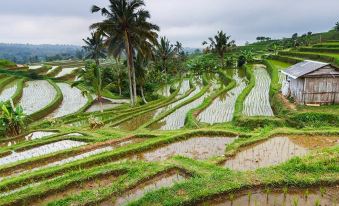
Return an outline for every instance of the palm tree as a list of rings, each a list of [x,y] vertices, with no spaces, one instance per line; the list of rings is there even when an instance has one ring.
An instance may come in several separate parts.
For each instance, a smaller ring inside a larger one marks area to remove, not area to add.
[[[219,55],[221,62],[222,67],[224,68],[224,56],[227,51],[229,51],[230,48],[235,46],[235,42],[234,40],[230,41],[231,36],[227,36],[223,31],[218,31],[217,35],[214,36],[214,38],[209,37],[209,43],[206,41],[205,41],[201,44],[206,45],[208,45],[206,49],[207,50],[209,50]]]
[[[105,58],[106,56],[104,47],[103,43],[103,39],[102,35],[98,32],[92,32],[91,35],[91,37],[87,37],[87,39],[83,39],[86,45],[82,47],[84,48],[84,49],[87,53],[86,58],[92,59],[95,60],[97,66],[98,64],[99,66],[99,59],[101,58]]]
[[[174,46],[174,50],[179,57],[180,55],[183,50],[182,44],[179,42],[177,40]]]
[[[136,98],[137,94],[136,89],[136,77],[134,65],[134,57],[137,51],[141,51],[145,45],[144,41],[156,43],[157,35],[156,31],[159,31],[159,27],[149,22],[150,13],[142,8],[145,4],[143,0],[109,0],[110,4],[108,8],[101,8],[94,5],[92,8],[92,13],[101,11],[101,13],[106,19],[101,22],[91,25],[91,29],[97,29],[103,33],[107,37],[106,44],[110,53],[116,55],[125,52],[128,60],[128,70],[131,101],[133,106],[136,102]]]
[[[24,123],[25,115],[22,107],[20,106],[14,107],[13,103],[11,101],[11,105],[7,103],[0,102],[0,124],[2,132],[3,132],[7,135],[12,136],[16,136],[20,134],[25,125]]]
[[[101,110],[102,113],[103,111],[103,95],[104,90],[111,86],[111,83],[104,81],[103,68],[97,65],[92,63],[93,64],[88,64],[79,76],[79,80],[72,84],[72,87],[81,84],[91,88],[92,90],[91,92],[87,90],[83,92],[83,95],[88,94],[92,92],[96,94],[97,101],[99,102]],[[86,79],[86,75],[90,76]]]
[[[140,53],[139,52],[137,56],[135,59],[136,77],[137,75],[138,82],[137,82],[140,87],[140,92],[142,99],[144,103],[147,103],[147,101],[144,95],[144,87],[146,80],[146,68],[148,64],[148,60]]]
[[[167,69],[167,64],[168,60],[172,58],[176,52],[175,49],[168,39],[165,37],[161,37],[159,42],[155,45],[155,57],[157,61],[160,61],[161,69],[166,75],[166,79],[167,78],[168,68]]]

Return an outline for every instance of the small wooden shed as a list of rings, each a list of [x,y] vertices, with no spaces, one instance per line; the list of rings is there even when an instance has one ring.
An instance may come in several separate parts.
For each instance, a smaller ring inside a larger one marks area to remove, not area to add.
[[[282,90],[284,95],[287,96],[293,97],[296,103],[304,105],[315,104],[339,104],[339,68],[336,67],[330,64],[321,62],[307,60],[292,66],[281,72],[287,76],[283,83],[283,88]]]

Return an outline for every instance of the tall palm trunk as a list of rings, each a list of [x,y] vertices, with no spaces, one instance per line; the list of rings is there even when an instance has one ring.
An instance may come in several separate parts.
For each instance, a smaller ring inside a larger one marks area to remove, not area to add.
[[[129,37],[127,31],[125,31],[125,44],[126,50],[128,61],[128,71],[129,85],[130,93],[131,103],[133,107],[135,104],[135,99],[133,90],[132,73],[132,66],[131,62],[133,62],[133,56],[130,54],[132,54],[130,50],[130,46]]]

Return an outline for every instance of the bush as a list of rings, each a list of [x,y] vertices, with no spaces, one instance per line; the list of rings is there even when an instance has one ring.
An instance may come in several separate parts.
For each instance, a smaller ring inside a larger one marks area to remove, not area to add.
[[[338,127],[339,125],[339,116],[335,114],[324,113],[310,112],[302,112],[304,113],[299,113],[291,115],[290,117],[290,121],[294,122],[302,126],[310,126],[315,127],[327,125],[328,126],[333,126]]]

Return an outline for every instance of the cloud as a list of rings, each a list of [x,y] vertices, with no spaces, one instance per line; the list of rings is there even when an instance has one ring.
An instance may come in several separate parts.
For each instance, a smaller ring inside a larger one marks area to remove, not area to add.
[[[217,30],[223,30],[240,44],[246,41],[253,41],[256,36],[263,35],[278,38],[291,35],[296,32],[303,33],[310,31],[315,32],[328,31],[338,20],[339,0],[255,0],[170,0],[145,0],[146,4],[152,15],[152,21],[161,27],[161,35],[166,35],[173,41],[181,41],[185,46],[200,47],[202,41],[215,34]],[[108,5],[108,0],[60,0],[56,1],[36,0],[12,0],[2,4],[0,11],[0,25],[6,25],[6,29],[0,29],[0,42],[39,43],[51,43],[82,44],[82,38],[89,34],[88,28],[90,24],[101,19],[100,14],[91,14],[89,11],[92,4],[98,4],[102,6]]]

